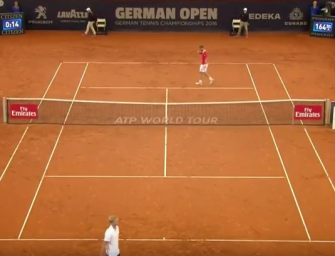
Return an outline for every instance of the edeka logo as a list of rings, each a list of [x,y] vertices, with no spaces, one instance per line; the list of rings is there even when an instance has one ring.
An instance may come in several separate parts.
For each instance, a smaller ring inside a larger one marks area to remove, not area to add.
[[[46,7],[41,6],[37,6],[39,7],[35,8],[35,13],[37,14],[36,19],[32,20],[28,20],[29,25],[30,24],[45,25],[49,25],[53,23],[53,20],[47,20],[47,11]]]
[[[280,14],[278,13],[249,13],[249,19],[254,20],[280,20],[281,18]]]
[[[86,23],[86,19],[88,18],[88,13],[86,12],[81,11],[77,11],[74,9],[73,9],[69,11],[59,11],[57,14],[57,18],[60,19],[61,22],[68,23]]]
[[[323,106],[321,105],[295,105],[294,112],[294,119],[297,120],[320,120],[322,119]]]
[[[149,7],[140,8],[138,7],[118,7],[115,11],[115,15],[116,19],[115,24],[118,26],[201,26],[214,27],[218,25],[218,8],[181,8],[179,11],[177,8]]]
[[[10,104],[9,109],[9,117],[12,119],[37,119],[38,117],[38,105],[36,104]]]
[[[285,21],[284,25],[285,24],[287,26],[305,26],[307,25],[307,21],[304,19],[304,15],[300,9],[295,7],[289,15],[289,21]]]

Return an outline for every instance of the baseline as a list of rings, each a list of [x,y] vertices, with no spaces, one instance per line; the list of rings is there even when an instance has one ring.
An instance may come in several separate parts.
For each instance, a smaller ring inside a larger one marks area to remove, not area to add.
[[[0,177],[0,183],[7,171],[21,144],[27,133],[29,129],[29,124],[25,129],[18,143],[15,148],[2,173]],[[39,99],[40,101],[38,105],[38,107],[39,109],[48,92],[56,77],[58,73],[61,68],[63,63],[60,63],[57,68],[44,93],[42,97],[42,98]],[[31,119],[30,124],[32,121]]]
[[[64,120],[64,122],[60,130],[57,138],[44,170],[43,174],[40,181],[33,198],[21,229],[19,235],[18,234],[18,239],[20,239],[24,230],[25,227],[28,220],[33,207],[38,194],[42,184],[47,171],[53,156],[56,149],[61,136],[66,122],[67,120],[73,105],[75,99],[78,93],[81,84],[83,80],[89,64],[87,63],[84,70],[76,90],[70,106],[68,111]]]
[[[123,242],[216,242],[227,243],[231,242],[236,243],[300,243],[313,244],[311,243],[318,244],[335,244],[335,240],[274,240],[240,239],[180,239],[158,238],[137,239],[125,238],[118,239]],[[102,241],[102,239],[94,238],[88,238],[78,239],[74,238],[62,239],[63,238],[38,239],[34,238],[30,239],[24,238],[26,239],[0,239],[0,241],[19,241],[23,242],[30,241],[42,242],[59,241]]]
[[[158,179],[162,178],[177,179],[285,179],[285,176],[166,176],[166,172],[165,171],[164,176],[128,176],[106,175],[45,175],[45,178],[118,178],[122,179],[141,178],[147,179],[148,178],[154,178]]]
[[[118,89],[122,90],[126,89],[131,90],[156,90],[167,90],[165,89],[174,90],[252,90],[255,88],[249,87],[79,87],[82,89],[111,89],[113,90]]]
[[[64,64],[87,64],[85,63],[92,64],[97,64],[116,65],[154,65],[152,64],[161,65],[199,65],[199,63],[197,62],[95,62],[83,61],[85,62],[79,61],[65,61]],[[213,62],[215,63],[210,63],[210,65],[247,65],[245,64],[252,65],[273,65],[273,63],[254,63],[230,62],[232,63],[226,62]]]

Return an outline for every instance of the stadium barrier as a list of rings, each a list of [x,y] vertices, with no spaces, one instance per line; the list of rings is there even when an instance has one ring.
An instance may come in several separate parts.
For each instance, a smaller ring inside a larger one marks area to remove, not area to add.
[[[90,6],[97,16],[107,19],[107,27],[109,31],[164,31],[209,32],[230,31],[231,27],[231,22],[233,18],[238,18],[242,9],[246,6],[249,10],[250,28],[251,31],[308,31],[310,1],[190,1],[133,1],[83,0],[72,0],[62,1],[48,0],[44,1],[34,0],[26,0],[21,2],[21,7],[26,17],[26,29],[47,30],[84,30],[87,20],[86,8]],[[0,10],[0,12],[8,12],[12,3],[11,1],[5,1],[5,5]]]
[[[252,101],[206,102],[189,102],[169,103],[167,99],[166,102],[125,102],[107,101],[77,100],[29,98],[3,98],[3,112],[4,122],[10,124],[47,124],[70,125],[206,125],[229,126],[274,125],[326,125],[330,124],[330,111],[331,105],[329,100],[319,99],[292,99]]]

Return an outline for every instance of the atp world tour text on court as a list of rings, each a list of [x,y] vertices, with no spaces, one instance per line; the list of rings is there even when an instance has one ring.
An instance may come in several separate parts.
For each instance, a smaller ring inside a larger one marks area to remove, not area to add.
[[[135,117],[127,117],[121,116],[123,117],[118,117],[114,122],[114,124],[167,124],[204,124],[202,125],[211,124],[217,124],[219,119],[217,118],[219,117],[139,117],[141,118]]]

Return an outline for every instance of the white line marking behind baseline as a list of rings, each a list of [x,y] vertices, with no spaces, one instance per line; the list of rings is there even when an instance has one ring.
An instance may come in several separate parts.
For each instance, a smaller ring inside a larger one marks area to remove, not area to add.
[[[10,165],[24,138],[29,128],[29,126],[27,126],[13,152],[11,156],[0,177],[0,181],[2,180]],[[51,86],[59,71],[62,65],[62,63],[60,63],[57,68],[44,93],[39,103],[38,108],[39,108],[48,92]]]
[[[288,175],[287,171],[280,152],[275,138],[270,125],[265,111],[255,83],[249,67],[246,63],[246,67],[252,83],[255,89],[256,95],[260,104],[262,110],[268,126],[269,131],[279,159],[284,172],[290,189],[294,200],[298,211],[308,239],[311,240],[311,238],[301,210],[297,199],[293,188]]]
[[[88,63],[87,63],[77,87],[73,98],[71,104],[69,108],[63,124],[61,128],[49,158],[40,181],[33,198],[21,229],[19,235],[18,234],[18,239],[20,239],[22,235],[24,229],[29,217],[34,204],[42,184],[49,166],[53,156],[56,149],[61,136],[64,128],[64,126],[67,120],[73,105],[75,99],[78,93],[81,84],[86,73],[88,67]]]
[[[335,192],[335,187],[323,162],[312,140],[306,128],[304,126],[304,131],[309,141],[310,145],[311,145],[318,160],[323,170],[326,175],[329,182],[334,192]],[[294,103],[282,78],[275,64],[273,64],[273,66],[282,85],[287,95],[291,102],[292,106],[294,106]],[[302,121],[301,122],[302,124]]]
[[[121,237],[120,241],[123,242],[196,242],[219,243],[289,243],[324,244],[335,244],[335,240],[292,240],[288,239],[279,240],[275,240],[259,239],[261,240],[253,239],[173,239],[165,238],[167,239],[160,238],[154,239],[156,238],[138,239],[122,239]],[[102,241],[102,239],[94,238],[77,238],[79,239],[71,238],[56,238],[44,239],[33,238],[29,239],[0,239],[0,242],[84,242],[93,241],[97,242]]]

